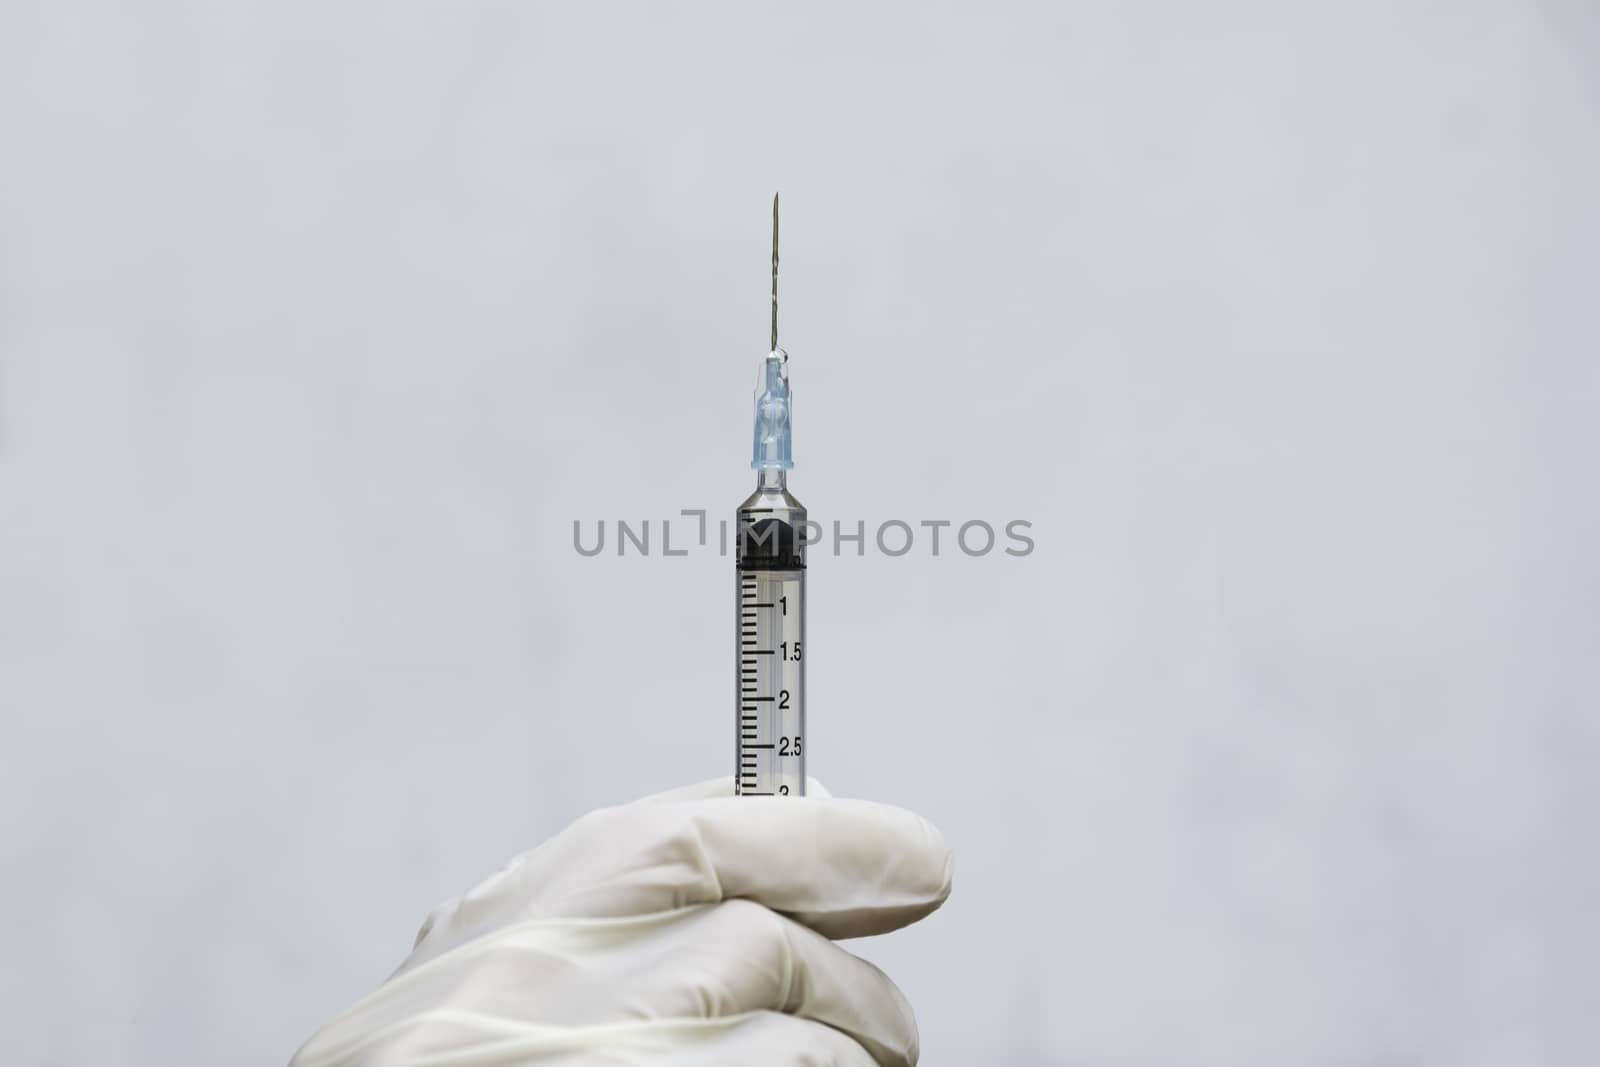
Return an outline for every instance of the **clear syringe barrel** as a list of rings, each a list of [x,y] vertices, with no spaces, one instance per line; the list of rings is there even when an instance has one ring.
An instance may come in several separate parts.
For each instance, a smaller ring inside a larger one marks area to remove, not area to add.
[[[737,510],[736,618],[736,752],[735,793],[741,795],[803,795],[805,790],[805,564],[806,510],[787,489],[785,469],[775,466],[758,468],[758,488]]]

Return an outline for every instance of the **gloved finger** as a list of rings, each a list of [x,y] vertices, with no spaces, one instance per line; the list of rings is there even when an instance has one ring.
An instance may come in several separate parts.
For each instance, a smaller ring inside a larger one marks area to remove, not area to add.
[[[472,1012],[423,1012],[366,1033],[338,1019],[310,1038],[293,1057],[288,1067],[360,1067],[372,1064],[430,1064],[468,1067],[628,1067],[667,1064],[692,1064],[696,1067],[822,1067],[876,1067],[872,1055],[846,1035],[823,1024],[779,1013],[759,1012],[732,1018],[651,1020],[580,1026],[523,1023]]]
[[[822,1024],[775,1013],[759,1012],[734,1020],[682,1020],[638,1022],[606,1027],[573,1029],[542,1028],[526,1032],[516,1029],[495,1035],[491,1045],[466,1057],[451,1058],[448,1063],[484,1067],[648,1067],[668,1064],[704,1067],[875,1067],[872,1056],[847,1036]],[[361,1062],[379,1063],[398,1062],[378,1057]]]
[[[935,910],[950,893],[953,858],[937,828],[907,810],[864,801],[801,797],[720,797],[665,804],[632,804],[589,813],[540,847],[520,857],[459,900],[436,908],[419,935],[413,963],[504,925],[535,917],[617,917],[649,914],[728,899],[748,898],[792,917],[830,938],[865,936],[900,928]]]
[[[906,1067],[916,1061],[918,1042],[916,1020],[903,994],[880,970],[820,935],[751,901],[731,901],[652,915],[604,920],[535,920],[507,926],[409,970],[355,1011],[370,1015],[353,1028],[364,1033],[375,1028],[375,1018],[397,1015],[394,1003],[451,1004],[470,999],[472,1014],[508,1025],[604,1027],[639,1019],[729,1018],[759,1011],[781,1012],[813,1020],[849,1035],[884,1067]]]
[[[539,903],[556,914],[600,916],[643,913],[727,899],[751,899],[834,938],[881,934],[916,921],[941,905],[950,891],[954,860],[939,831],[925,820],[904,809],[865,801],[798,797],[721,797],[660,806],[611,809],[589,815],[532,855],[526,871],[539,890]]]
[[[533,853],[525,853],[512,859],[501,869],[485,879],[464,898],[444,902],[427,915],[415,936],[413,948],[419,947],[441,923],[460,911],[468,899],[492,900],[499,897],[504,887],[513,886],[516,873]],[[684,801],[733,797],[733,779],[731,775],[647,795],[624,806],[666,805]],[[807,776],[807,797],[831,798],[832,794],[818,779]],[[449,941],[456,944],[458,938]]]
[[[633,803],[642,804],[670,803],[688,800],[705,799],[735,795],[733,777],[725,776],[645,796]],[[829,798],[833,795],[819,780],[807,776],[806,796]]]
[[[657,969],[645,981],[659,988],[653,996],[630,989],[625,1001],[648,1012],[683,1017],[697,1014],[730,1015],[762,1010],[782,1012],[825,1024],[853,1038],[882,1067],[910,1067],[918,1058],[918,1028],[909,1002],[884,972],[812,930],[750,901],[737,900],[683,913],[679,920],[655,932],[644,944],[648,951],[654,942],[672,964]]]

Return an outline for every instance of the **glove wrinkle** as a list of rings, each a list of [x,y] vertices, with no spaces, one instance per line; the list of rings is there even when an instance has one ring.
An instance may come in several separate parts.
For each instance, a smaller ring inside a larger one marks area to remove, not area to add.
[[[709,885],[708,895],[710,901],[720,901],[725,899],[721,880],[716,865],[706,844],[705,828],[697,817],[689,823],[693,830],[694,854],[699,863],[700,885],[704,886]]]

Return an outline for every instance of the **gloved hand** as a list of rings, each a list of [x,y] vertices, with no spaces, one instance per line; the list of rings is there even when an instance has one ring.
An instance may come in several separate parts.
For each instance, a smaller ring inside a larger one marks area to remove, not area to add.
[[[939,908],[951,889],[952,856],[937,829],[909,811],[862,801],[834,799],[813,782],[806,797],[734,797],[725,778],[588,814],[461,897],[436,908],[423,924],[410,957],[383,986],[320,1029],[297,1053],[290,1067],[587,1067],[648,1064],[743,1067],[915,1065],[919,1041],[911,1007],[885,974],[829,940],[888,932]]]

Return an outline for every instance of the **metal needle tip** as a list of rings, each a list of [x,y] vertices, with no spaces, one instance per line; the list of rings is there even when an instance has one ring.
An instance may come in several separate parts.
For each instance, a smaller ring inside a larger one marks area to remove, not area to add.
[[[769,350],[777,350],[778,330],[777,319],[778,309],[779,226],[779,195],[775,191],[773,204],[771,319],[771,330]]]

